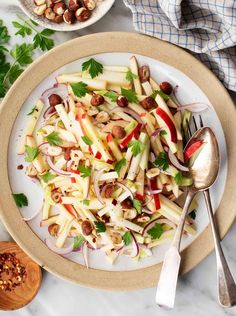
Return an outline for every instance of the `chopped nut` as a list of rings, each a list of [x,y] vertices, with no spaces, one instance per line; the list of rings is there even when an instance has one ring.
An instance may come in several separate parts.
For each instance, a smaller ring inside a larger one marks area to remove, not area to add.
[[[160,169],[158,168],[153,168],[149,169],[146,173],[146,176],[150,179],[159,175],[160,173]]]
[[[53,21],[53,22],[58,23],[58,24],[63,22],[63,16],[61,15],[56,15]]]
[[[137,211],[133,208],[131,209],[126,209],[124,212],[124,218],[126,219],[130,219],[130,220],[134,219],[137,215]]]
[[[160,84],[160,88],[162,92],[163,91],[165,94],[169,95],[171,94],[173,89],[171,84],[168,82],[163,82]]]
[[[59,229],[59,225],[55,223],[52,224],[48,226],[48,231],[50,235],[56,237],[58,233]]]
[[[146,82],[150,80],[150,71],[148,66],[146,65],[145,65],[139,68],[139,76],[141,83],[142,83]]]
[[[45,17],[50,20],[54,20],[56,15],[53,11],[52,8],[51,9],[50,7],[46,9],[45,12]]]
[[[96,107],[92,106],[88,109],[88,111],[87,112],[89,116],[93,116],[99,113],[99,111]]]
[[[154,107],[157,107],[157,103],[156,102],[152,97],[149,96],[144,99],[145,100],[140,101],[140,104],[144,109],[148,110]]]
[[[75,14],[76,15],[76,19],[81,22],[83,22],[89,19],[91,15],[91,11],[85,8],[86,7],[82,7],[78,9]]]
[[[96,120],[101,123],[103,123],[107,122],[110,118],[108,113],[104,111],[102,111],[98,113],[96,117]]]
[[[121,202],[121,207],[124,209],[131,209],[133,206],[132,202],[128,199],[125,200]]]
[[[86,220],[82,222],[82,231],[85,236],[87,236],[91,234],[93,230],[92,223],[91,225],[90,221]]]
[[[74,12],[67,9],[64,13],[63,16],[64,22],[68,24],[73,24],[75,21],[75,16]]]
[[[93,94],[93,95],[90,102],[92,104],[90,105],[97,106],[102,105],[104,102],[105,101],[103,96],[98,94]]]
[[[114,244],[120,244],[122,241],[122,237],[120,233],[116,231],[112,230],[111,232],[110,230],[110,236]]]
[[[50,106],[56,106],[56,105],[61,103],[62,102],[62,98],[58,95],[57,94],[53,94],[48,97],[48,98]]]
[[[47,7],[47,5],[45,4],[41,4],[43,5],[37,6],[36,9],[35,7],[33,11],[36,15],[40,16],[43,15]]]
[[[33,164],[31,164],[27,167],[26,174],[30,177],[35,177],[37,175],[37,171],[35,167],[34,168]]]
[[[42,5],[46,3],[46,0],[34,0],[34,3],[38,6]]]
[[[68,7],[70,9],[68,10],[75,11],[78,9],[79,9],[80,5],[78,1],[79,0],[70,0],[69,3]]]
[[[137,218],[137,222],[141,223],[145,223],[149,221],[150,219],[150,217],[146,215],[141,215]]]
[[[114,127],[113,125],[112,132],[113,136],[119,139],[121,139],[125,137],[126,135],[126,133],[124,127],[119,126],[115,125]]]
[[[64,11],[65,13],[66,8],[65,4],[63,2],[59,2],[55,4],[53,8],[53,11],[58,15],[63,15]]]
[[[96,4],[94,0],[83,0],[83,3],[85,7],[89,10],[94,10],[96,6]]]
[[[127,107],[128,106],[128,102],[127,98],[121,95],[122,96],[118,96],[117,101],[116,101],[118,106],[123,107]]]

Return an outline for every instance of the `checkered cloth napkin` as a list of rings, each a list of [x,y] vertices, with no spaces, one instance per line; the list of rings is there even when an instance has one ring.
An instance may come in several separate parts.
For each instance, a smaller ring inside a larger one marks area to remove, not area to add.
[[[173,43],[191,51],[213,71],[228,89],[236,91],[236,0],[124,0],[125,4],[130,8],[133,14],[133,20],[135,28],[138,31]]]

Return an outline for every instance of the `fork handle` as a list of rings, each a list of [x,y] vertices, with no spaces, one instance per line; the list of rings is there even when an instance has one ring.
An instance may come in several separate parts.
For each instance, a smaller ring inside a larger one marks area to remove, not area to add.
[[[213,212],[210,196],[209,189],[204,191],[204,195],[210,220],[213,237],[214,241],[216,256],[217,272],[217,276],[218,296],[220,304],[224,307],[231,307],[236,305],[236,285],[233,278],[227,263],[220,243],[220,239],[216,223]]]

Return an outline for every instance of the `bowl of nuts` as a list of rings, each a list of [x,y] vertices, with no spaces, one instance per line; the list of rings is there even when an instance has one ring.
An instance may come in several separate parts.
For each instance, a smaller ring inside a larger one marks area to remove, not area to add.
[[[44,27],[52,29],[58,31],[73,31],[78,30],[84,28],[93,24],[103,17],[110,9],[114,2],[114,0],[18,0],[20,6],[25,13],[32,19],[36,22]]]

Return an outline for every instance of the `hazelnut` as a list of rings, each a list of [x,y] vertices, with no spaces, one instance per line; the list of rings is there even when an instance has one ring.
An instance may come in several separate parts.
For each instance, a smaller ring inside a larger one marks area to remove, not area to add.
[[[108,113],[104,111],[102,111],[98,113],[96,117],[97,122],[102,123],[103,123],[107,122],[110,118]]]
[[[35,177],[37,175],[37,171],[33,164],[30,164],[27,168],[26,172],[27,176],[31,177]]]
[[[53,94],[48,97],[48,98],[50,106],[56,106],[57,104],[61,104],[62,100],[62,99],[59,95],[55,94]]]
[[[150,179],[159,175],[160,173],[160,169],[158,168],[153,168],[149,169],[146,173],[146,176]]]
[[[92,223],[91,225],[90,221],[86,220],[82,222],[82,231],[85,236],[87,236],[91,234],[93,230]]]
[[[46,3],[46,0],[34,0],[34,3],[38,6],[42,5]]]
[[[118,106],[123,107],[127,107],[128,106],[128,102],[127,98],[121,95],[122,96],[118,96],[117,101],[116,101]]]
[[[111,231],[110,234],[110,236],[114,244],[120,244],[122,242],[122,238],[120,233],[116,231]]]
[[[98,108],[97,108],[93,106],[91,106],[88,110],[87,112],[89,116],[93,116],[98,114],[99,112]]]
[[[121,207],[124,209],[131,209],[133,206],[132,201],[128,199],[125,200],[121,202]]]
[[[91,11],[95,9],[96,5],[95,1],[93,0],[83,0],[83,3],[85,7],[89,10],[91,10]]]
[[[130,220],[134,219],[137,215],[137,211],[133,208],[131,209],[126,209],[124,212],[124,219],[130,219]]]
[[[171,84],[168,82],[162,82],[160,85],[160,87],[161,91],[168,95],[169,95],[171,94],[173,89]]]
[[[93,94],[93,95],[90,102],[92,104],[90,105],[97,106],[102,105],[104,102],[105,101],[103,96],[98,94]]]
[[[48,226],[48,231],[50,235],[56,237],[58,233],[59,229],[59,225],[55,223],[52,224]]]
[[[62,1],[63,0],[51,0],[53,4],[55,4]]]
[[[121,126],[115,125],[114,127],[113,125],[112,132],[113,136],[119,139],[121,139],[125,137],[126,135],[125,129]]]
[[[52,8],[51,9],[50,7],[46,9],[45,12],[45,17],[50,20],[54,20],[56,15],[53,11]]]
[[[85,21],[89,19],[91,15],[91,12],[87,9],[84,7],[82,7],[77,10],[76,11],[75,16],[76,14],[76,19],[81,22]]]
[[[65,4],[63,2],[59,2],[55,4],[53,8],[53,11],[58,15],[63,15],[64,11],[65,13],[66,8]]]
[[[52,0],[46,0],[47,8],[52,8],[54,4]]]
[[[144,99],[145,100],[140,101],[140,104],[144,109],[148,110],[154,107],[157,107],[157,103],[156,102],[152,97],[149,96]]]
[[[70,11],[77,11],[75,10],[79,9],[80,5],[78,2],[78,0],[70,0],[69,3],[68,7]]]
[[[105,190],[104,193],[105,198],[110,198],[113,192],[113,186],[112,185],[108,185]]]
[[[56,190],[54,190],[51,194],[52,200],[57,203],[60,201],[61,197],[61,193]]]
[[[146,215],[139,215],[138,219],[137,217],[137,222],[141,223],[145,223],[149,221],[150,219],[150,217]]]
[[[63,22],[63,16],[61,15],[56,15],[53,21],[53,22],[58,23],[58,24]]]
[[[39,16],[43,15],[47,7],[47,5],[45,4],[38,6],[32,11],[37,15]]]
[[[145,65],[139,68],[139,76],[141,83],[142,83],[146,82],[150,80],[150,71],[148,66],[146,65]]]
[[[63,15],[63,19],[65,23],[69,24],[73,24],[75,21],[75,16],[74,12],[67,9],[64,13]]]

